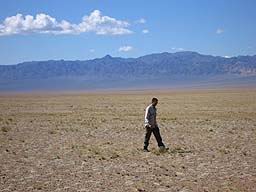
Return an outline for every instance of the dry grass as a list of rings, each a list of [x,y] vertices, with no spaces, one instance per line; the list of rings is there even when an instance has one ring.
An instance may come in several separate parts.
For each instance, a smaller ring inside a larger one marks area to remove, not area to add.
[[[43,94],[0,95],[0,191],[95,191],[217,191],[256,191],[256,90],[228,90],[167,91],[147,92],[93,93],[53,94]],[[150,153],[142,152],[144,132],[143,126],[144,110],[152,96],[157,96],[159,100],[158,111],[158,120],[163,139],[166,144],[170,148],[169,152],[162,153],[158,151],[154,137],[151,138]]]

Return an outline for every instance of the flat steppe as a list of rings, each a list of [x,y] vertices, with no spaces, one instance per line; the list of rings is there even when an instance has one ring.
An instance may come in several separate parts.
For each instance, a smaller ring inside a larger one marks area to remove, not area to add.
[[[87,92],[31,93],[0,93],[0,192],[15,191],[27,192],[34,191],[86,191],[90,192],[115,191],[121,192],[144,191],[204,191],[233,191],[256,191],[256,89],[243,88],[239,89],[169,90],[125,91]],[[152,134],[148,153],[142,151],[144,135],[144,127],[143,129],[145,107],[150,103],[152,97],[157,97],[159,101],[158,108],[158,122],[164,143],[171,149],[167,152],[159,153],[155,139]]]

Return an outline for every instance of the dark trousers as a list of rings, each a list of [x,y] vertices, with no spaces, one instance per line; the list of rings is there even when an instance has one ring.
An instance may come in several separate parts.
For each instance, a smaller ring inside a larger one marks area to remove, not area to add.
[[[160,133],[159,127],[151,128],[147,127],[146,129],[145,127],[146,131],[144,141],[144,148],[147,148],[149,144],[149,141],[152,133],[152,131],[155,137],[159,147],[162,146],[164,146]]]

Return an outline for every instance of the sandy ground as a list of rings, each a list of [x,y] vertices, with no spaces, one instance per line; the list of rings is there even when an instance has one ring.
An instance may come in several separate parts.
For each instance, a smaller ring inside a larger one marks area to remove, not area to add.
[[[139,92],[78,93],[58,94],[0,94],[0,192],[15,191],[29,192],[34,191],[92,191],[96,192],[107,191],[156,191],[205,191],[233,191],[256,191],[256,89],[235,89],[231,90],[207,90]],[[169,152],[159,153],[156,143],[155,138],[151,137],[149,154],[142,151],[144,134],[143,122],[144,118],[144,110],[153,96],[158,97],[158,122],[164,142],[170,148]]]

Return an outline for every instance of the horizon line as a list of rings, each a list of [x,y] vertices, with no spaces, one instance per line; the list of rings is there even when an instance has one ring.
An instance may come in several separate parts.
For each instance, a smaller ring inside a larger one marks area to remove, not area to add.
[[[250,55],[249,54],[245,55],[229,56],[222,56],[218,55],[204,54],[196,51],[184,50],[182,51],[170,52],[166,51],[162,52],[156,52],[150,53],[136,57],[127,57],[111,56],[111,54],[107,54],[101,57],[97,57],[89,59],[83,59],[85,60],[79,59],[57,59],[39,60],[31,60],[23,61],[13,64],[0,64],[0,66],[12,66],[21,64],[25,63],[34,62],[39,62],[56,61],[91,61],[97,59],[102,59],[106,57],[114,58],[129,59],[137,59],[141,57],[157,54],[162,54],[166,53],[169,54],[186,53],[190,52],[191,53],[195,53],[200,55],[216,57],[221,57],[226,59],[230,59],[232,58],[244,56],[251,57],[256,56],[256,54]]]

